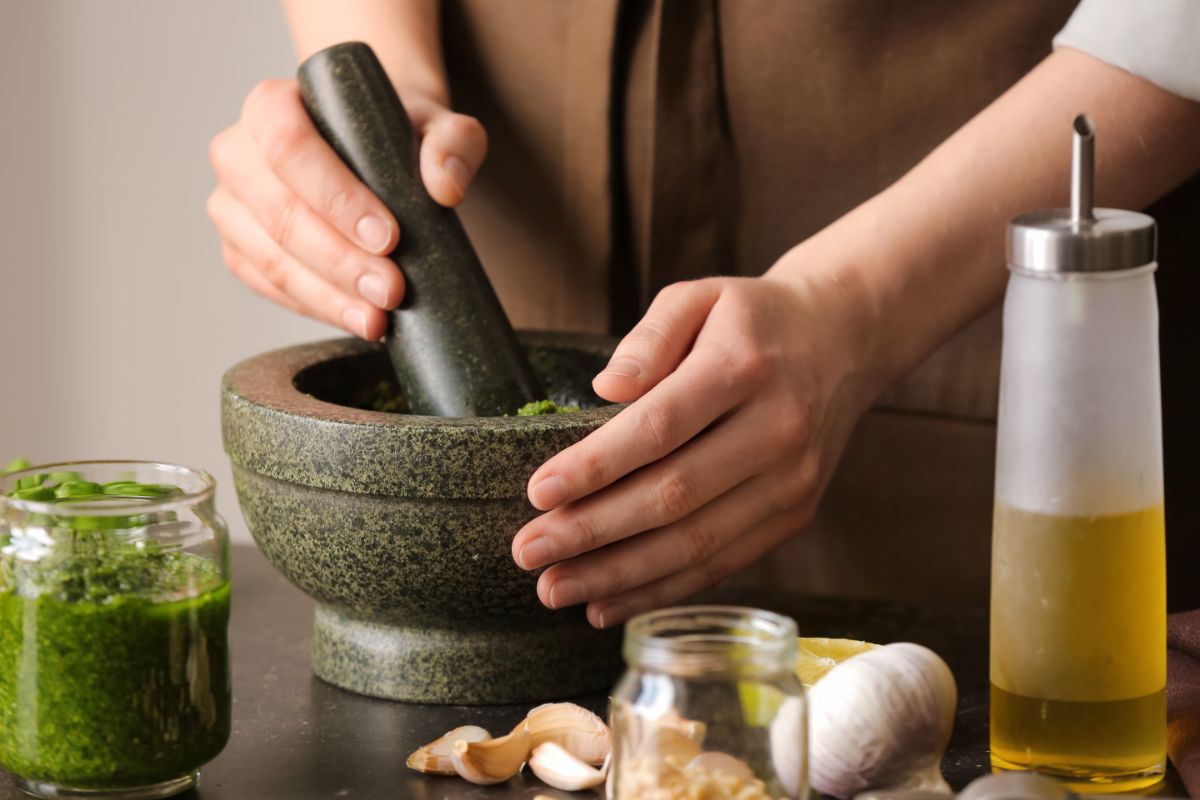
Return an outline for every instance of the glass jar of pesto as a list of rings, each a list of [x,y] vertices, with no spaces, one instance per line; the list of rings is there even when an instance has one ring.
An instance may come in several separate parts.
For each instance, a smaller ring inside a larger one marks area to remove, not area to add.
[[[44,797],[162,798],[195,786],[199,767],[221,752],[229,737],[231,696],[228,639],[229,584],[228,530],[214,508],[214,481],[205,473],[180,466],[143,462],[87,462],[50,465],[19,471],[0,478],[0,761],[26,793]]]

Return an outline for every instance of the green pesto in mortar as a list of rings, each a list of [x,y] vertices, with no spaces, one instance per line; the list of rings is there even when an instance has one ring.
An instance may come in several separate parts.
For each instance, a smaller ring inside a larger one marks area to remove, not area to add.
[[[551,400],[548,399],[527,403],[517,410],[516,416],[536,416],[540,415],[578,412],[581,407],[573,405],[560,405]]]
[[[230,589],[210,560],[147,542],[129,543],[126,532],[87,522],[104,519],[151,523],[159,520],[118,517],[54,517],[55,533],[69,538],[35,559],[29,557],[30,542],[0,540],[0,673],[0,764],[25,779],[80,789],[140,787],[182,777],[214,757],[224,746],[230,733],[230,682],[227,637]]]

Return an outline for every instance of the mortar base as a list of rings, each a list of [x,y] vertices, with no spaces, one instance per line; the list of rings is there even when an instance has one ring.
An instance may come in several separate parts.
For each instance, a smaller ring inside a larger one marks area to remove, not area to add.
[[[320,603],[316,609],[312,645],[312,668],[318,678],[348,691],[384,699],[433,704],[508,704],[541,702],[611,690],[621,672],[620,631],[596,631],[583,620],[556,625],[522,628],[518,622],[507,628],[434,629],[397,626],[358,620]]]

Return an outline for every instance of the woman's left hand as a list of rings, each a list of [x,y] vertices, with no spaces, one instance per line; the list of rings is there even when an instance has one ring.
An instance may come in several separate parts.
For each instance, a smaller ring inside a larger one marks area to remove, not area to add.
[[[806,528],[857,418],[874,397],[863,367],[873,333],[851,293],[837,281],[764,278],[714,278],[670,285],[658,294],[642,321],[622,340],[606,369],[593,380],[596,393],[610,401],[631,403],[606,425],[545,463],[529,480],[529,501],[543,513],[515,536],[511,550],[517,564],[528,571],[548,566],[537,583],[541,603],[555,609],[586,602],[589,621],[596,627],[610,627],[643,610],[669,604],[716,584]]]

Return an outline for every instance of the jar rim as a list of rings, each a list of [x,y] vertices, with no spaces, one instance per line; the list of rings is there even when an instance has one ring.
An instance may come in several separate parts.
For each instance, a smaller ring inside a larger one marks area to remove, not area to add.
[[[168,462],[131,459],[60,461],[34,466],[0,476],[0,510],[12,509],[23,512],[68,517],[84,516],[91,517],[126,516],[132,513],[145,513],[171,510],[194,505],[210,500],[215,493],[216,481],[207,471]],[[95,466],[141,468],[149,468],[188,477],[190,481],[199,485],[198,489],[156,498],[136,498],[124,502],[118,496],[98,502],[22,500],[7,495],[17,479],[50,472],[80,471],[84,468]]]
[[[628,663],[668,670],[677,668],[691,672],[711,672],[748,666],[771,669],[791,670],[797,655],[797,624],[792,618],[774,612],[748,607],[717,605],[700,605],[667,608],[638,615],[626,624],[624,654]]]

